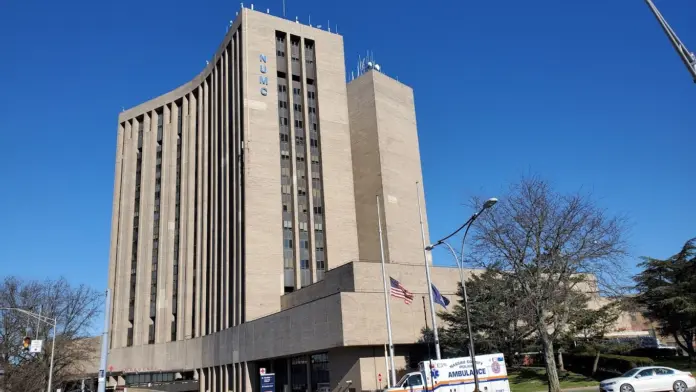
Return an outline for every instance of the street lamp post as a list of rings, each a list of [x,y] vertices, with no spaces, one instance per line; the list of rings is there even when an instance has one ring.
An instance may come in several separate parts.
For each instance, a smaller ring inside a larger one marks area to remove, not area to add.
[[[7,311],[17,311],[32,317],[42,322],[53,325],[53,336],[51,354],[50,359],[49,376],[48,381],[47,392],[51,392],[52,388],[52,380],[54,364],[55,344],[56,339],[57,323],[57,317],[52,318],[44,316],[19,308],[0,308],[0,310]]]
[[[432,245],[427,246],[425,249],[429,251],[440,245],[445,245],[454,258],[459,271],[460,281],[462,288],[466,320],[469,338],[469,352],[473,370],[475,387],[474,392],[479,392],[479,380],[475,357],[473,334],[470,319],[470,313],[466,285],[466,281],[464,275],[464,244],[470,228],[477,217],[487,209],[496,204],[498,200],[495,198],[489,198],[483,205],[480,211],[472,215],[465,223],[452,233]],[[462,240],[461,251],[459,257],[454,249],[446,240],[455,235],[465,227],[465,231]]]

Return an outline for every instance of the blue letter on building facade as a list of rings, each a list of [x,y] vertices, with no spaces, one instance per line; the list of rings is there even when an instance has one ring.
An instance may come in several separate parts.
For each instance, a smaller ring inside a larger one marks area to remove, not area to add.
[[[264,75],[259,76],[259,82],[261,86],[261,87],[260,91],[262,96],[267,96],[268,92],[267,88],[268,82],[268,77]],[[266,65],[267,59],[266,55],[262,54],[260,56],[260,71],[262,74],[266,74],[267,72],[267,67]]]

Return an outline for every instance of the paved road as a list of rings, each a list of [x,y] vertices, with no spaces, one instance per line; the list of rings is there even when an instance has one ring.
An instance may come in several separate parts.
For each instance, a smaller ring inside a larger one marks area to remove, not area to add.
[[[594,387],[571,388],[561,390],[564,392],[589,392],[598,391],[599,387],[598,386],[594,386]],[[696,392],[696,388],[692,388],[688,390],[686,391],[688,392]],[[541,391],[537,391],[540,392],[548,392],[545,390]]]

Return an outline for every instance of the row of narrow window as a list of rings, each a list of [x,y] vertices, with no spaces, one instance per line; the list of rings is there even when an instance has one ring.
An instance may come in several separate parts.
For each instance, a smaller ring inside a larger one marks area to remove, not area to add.
[[[306,245],[299,248],[299,267],[302,271],[300,286],[309,285],[310,254],[313,254],[316,264],[318,279],[322,278],[326,266],[324,249],[323,224],[323,200],[321,189],[321,177],[318,124],[317,118],[316,91],[307,91],[304,98],[301,86],[292,86],[293,102],[292,106],[295,135],[292,139],[288,127],[289,123],[288,80],[285,73],[279,71],[278,76],[279,117],[281,156],[281,184],[284,238],[284,265],[287,270],[294,270],[295,266],[294,260],[296,256],[291,245],[294,234],[293,222],[297,219],[299,242]],[[285,40],[287,36],[283,33],[277,32],[277,43],[279,62],[285,55]],[[300,56],[299,49],[301,42],[299,37],[291,36],[292,60],[299,61]],[[315,225],[315,245],[312,253],[307,226],[312,214]],[[305,39],[305,58],[308,63],[313,63],[313,42]],[[311,154],[311,166],[307,166],[305,152],[307,141],[305,126],[310,128],[309,145]],[[294,278],[286,273],[286,292],[292,290]],[[308,208],[309,202],[307,188],[312,187],[313,208]],[[291,151],[295,147],[295,167],[296,173],[292,173]],[[304,119],[304,107],[306,103],[309,122]],[[308,78],[307,85],[312,86],[314,81]],[[297,215],[292,211],[295,204],[298,208]],[[292,82],[298,82],[297,75],[293,75]],[[306,174],[309,169],[311,176],[311,182]],[[293,189],[293,174],[297,189]],[[298,199],[293,204],[293,198]]]
[[[156,111],[157,119],[157,135],[153,221],[153,237],[150,288],[150,297],[148,335],[148,344],[154,344],[156,339],[157,297],[159,257],[160,249],[159,245],[161,206],[162,170],[164,129],[164,117],[163,110]],[[133,227],[131,262],[131,276],[130,281],[128,325],[126,346],[132,346],[135,315],[135,309],[137,286],[138,252],[138,244],[140,224],[140,213],[142,178],[142,151],[145,116],[136,119],[138,126],[138,142],[136,166]],[[175,234],[173,248],[173,275],[172,310],[173,319],[171,327],[171,339],[176,340],[177,331],[176,326],[176,321],[178,294],[180,221],[181,155],[181,139],[183,120],[183,112],[180,100],[177,104],[177,124],[176,169]]]

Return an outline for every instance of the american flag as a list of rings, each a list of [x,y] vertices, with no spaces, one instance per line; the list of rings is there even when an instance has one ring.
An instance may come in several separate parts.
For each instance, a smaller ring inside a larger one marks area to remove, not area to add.
[[[406,304],[410,304],[413,300],[414,297],[412,293],[405,289],[400,283],[400,282],[395,279],[390,277],[391,287],[390,292],[391,296],[398,298],[403,299]]]

